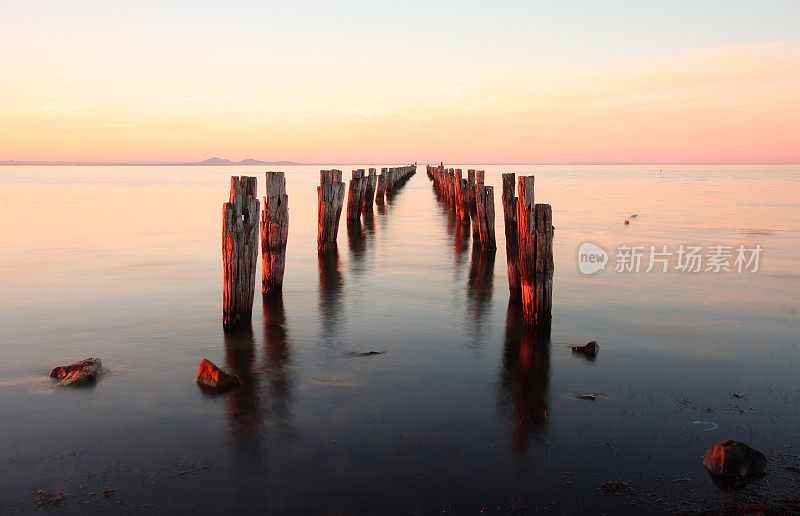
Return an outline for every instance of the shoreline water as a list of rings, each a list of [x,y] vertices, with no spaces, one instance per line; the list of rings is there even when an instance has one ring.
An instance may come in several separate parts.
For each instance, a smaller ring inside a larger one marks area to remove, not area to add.
[[[22,168],[0,176],[0,216],[9,224],[1,264],[0,375],[4,380],[0,409],[14,417],[0,419],[0,502],[5,510],[33,511],[39,489],[68,495],[57,506],[71,512],[88,506],[122,512],[125,508],[169,513],[234,508],[243,510],[389,512],[552,510],[559,512],[635,510],[640,513],[723,507],[732,496],[713,485],[699,458],[711,444],[734,437],[768,454],[769,476],[737,493],[735,499],[783,503],[798,482],[796,428],[800,415],[800,392],[793,381],[798,361],[797,257],[800,235],[796,214],[800,171],[790,166],[745,168],[689,167],[644,174],[636,167],[487,167],[487,183],[499,187],[500,172],[535,173],[538,198],[553,203],[556,263],[551,334],[525,342],[507,296],[502,211],[497,214],[497,252],[491,271],[479,263],[421,172],[355,233],[340,227],[338,260],[322,264],[315,253],[318,166],[306,166],[287,174],[291,224],[282,304],[269,304],[256,295],[252,333],[225,335],[221,327],[220,205],[228,196],[230,169],[163,170]],[[586,277],[578,271],[576,251],[588,239],[611,251],[621,245],[764,245],[762,268],[757,274],[603,273]],[[56,390],[41,380],[53,366],[97,355],[111,371],[88,390]],[[248,389],[209,398],[193,384],[201,357],[248,378]],[[594,361],[572,355],[570,347],[597,340],[602,349]],[[262,194],[263,167],[244,168],[258,177]],[[595,400],[575,399],[579,393],[597,393]],[[640,214],[628,227],[622,222],[631,212]]]

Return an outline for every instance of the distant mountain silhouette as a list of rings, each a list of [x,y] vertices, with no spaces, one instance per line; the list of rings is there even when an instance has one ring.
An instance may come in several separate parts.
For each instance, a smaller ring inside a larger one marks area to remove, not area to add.
[[[234,163],[233,161],[226,159],[222,159],[217,157],[213,157],[202,161],[197,164],[201,165],[222,166],[233,165]]]
[[[212,157],[197,163],[198,165],[217,166],[230,166],[234,165],[243,166],[254,166],[277,165],[297,165],[301,163],[289,161],[265,161],[249,158],[251,159],[246,159],[236,162],[228,159],[224,159],[216,157]]]

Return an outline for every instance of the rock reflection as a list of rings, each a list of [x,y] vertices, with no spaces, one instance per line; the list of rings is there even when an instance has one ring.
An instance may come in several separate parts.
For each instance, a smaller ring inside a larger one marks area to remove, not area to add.
[[[549,324],[536,327],[524,323],[520,303],[510,298],[507,310],[505,340],[502,364],[498,407],[502,417],[512,421],[512,440],[515,451],[520,455],[524,455],[527,451],[530,436],[541,436],[548,417],[547,406],[547,399],[550,377],[550,339],[551,329]]]

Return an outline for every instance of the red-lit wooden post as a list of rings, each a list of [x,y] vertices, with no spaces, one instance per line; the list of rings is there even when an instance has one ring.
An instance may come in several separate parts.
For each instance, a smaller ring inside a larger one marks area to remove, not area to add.
[[[336,249],[339,223],[343,205],[345,190],[345,185],[342,179],[342,172],[338,170],[324,170],[320,172],[321,185],[317,187],[318,193],[318,247],[320,251]]]
[[[288,198],[284,172],[266,172],[266,194],[264,198],[264,206],[261,215],[262,280],[262,293],[267,294],[280,291],[282,287],[286,260],[286,246],[288,238],[289,215],[288,210]]]
[[[495,223],[495,213],[493,187],[479,183],[476,188],[476,209],[479,226],[480,247],[485,251],[496,250]]]
[[[365,194],[364,199],[362,205],[362,212],[368,211],[372,209],[377,185],[377,177],[375,168],[370,168],[368,172],[365,188]]]
[[[257,178],[244,176],[238,177],[233,176],[231,180],[231,188],[228,202],[223,204],[222,248],[224,272],[223,299],[223,326],[230,327],[250,324],[251,320],[258,249],[259,203],[257,196]]]
[[[376,194],[376,203],[383,203],[386,192],[387,184],[387,168],[383,167],[379,176],[378,177],[377,187]]]
[[[352,177],[349,186],[346,219],[348,224],[353,223],[359,220],[366,191],[366,180],[363,169],[352,170]]]
[[[518,237],[517,214],[517,198],[515,194],[516,186],[515,173],[502,174],[503,187],[502,196],[504,215],[506,245],[507,267],[510,295],[515,298],[520,297],[520,279],[519,256]]]
[[[518,179],[517,219],[520,275],[520,290],[524,320],[532,325],[550,321],[552,303],[553,257],[553,237],[552,210],[549,204],[534,204],[534,176],[523,176]]]

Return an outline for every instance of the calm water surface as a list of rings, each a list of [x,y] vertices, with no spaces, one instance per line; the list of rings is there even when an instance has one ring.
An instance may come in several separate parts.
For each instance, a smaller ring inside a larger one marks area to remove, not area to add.
[[[473,252],[470,238],[437,199],[423,168],[383,207],[366,216],[361,230],[340,229],[338,258],[320,261],[316,251],[316,186],[320,167],[285,167],[290,203],[290,232],[283,299],[266,302],[256,295],[252,332],[225,336],[221,326],[221,204],[227,199],[230,174],[257,175],[262,194],[264,167],[0,167],[0,213],[3,249],[0,265],[0,514],[34,512],[39,488],[69,495],[55,510],[81,513],[134,510],[163,513],[257,510],[335,513],[494,512],[545,509],[556,512],[657,512],[718,505],[732,496],[714,486],[699,460],[706,447],[728,438],[744,441],[768,454],[771,473],[735,496],[770,499],[798,492],[800,397],[798,347],[800,343],[800,168],[793,166],[461,166],[486,169],[486,183],[496,186],[498,252],[493,256]],[[550,329],[525,329],[508,297],[500,189],[502,171],[536,175],[536,201],[552,203],[556,229],[553,321]],[[614,250],[621,245],[763,246],[758,273],[614,273]],[[95,387],[57,390],[47,375],[52,367],[91,356],[100,357],[108,370]],[[241,375],[244,387],[214,398],[203,394],[193,380],[202,357]],[[586,240],[600,245],[613,255],[606,271],[586,277],[577,270],[577,249]],[[571,354],[569,347],[597,339],[602,349],[594,362]],[[631,490],[605,495],[599,485],[617,479],[630,482]],[[599,394],[594,402],[574,398],[588,392]]]

